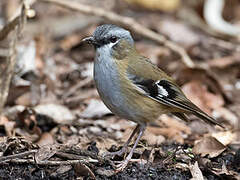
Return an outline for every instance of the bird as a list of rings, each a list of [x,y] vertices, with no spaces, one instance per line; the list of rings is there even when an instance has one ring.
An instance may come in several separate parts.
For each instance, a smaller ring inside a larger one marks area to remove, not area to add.
[[[135,128],[127,141],[119,151],[108,153],[109,156],[121,155],[126,152],[128,146],[134,136],[138,134],[130,152],[123,161],[116,165],[116,169],[119,171],[124,170],[131,159],[135,149],[147,126],[148,125],[156,121],[161,114],[171,114],[181,119],[186,121],[188,120],[187,115],[191,113],[209,124],[223,126],[214,119],[204,112],[189,100],[177,84],[174,79],[169,76],[154,64],[147,58],[142,55],[136,50],[134,41],[131,35],[130,31],[116,25],[110,24],[104,24],[97,27],[92,35],[83,39],[82,42],[86,42],[94,46],[95,50],[94,69],[94,79],[97,90],[104,104],[110,109],[112,113],[120,117],[134,122],[137,124]]]

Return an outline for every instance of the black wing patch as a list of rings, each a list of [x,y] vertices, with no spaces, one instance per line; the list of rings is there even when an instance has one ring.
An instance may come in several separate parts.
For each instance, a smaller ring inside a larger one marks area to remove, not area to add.
[[[128,75],[129,79],[138,87],[142,89],[147,95],[153,98],[159,99],[160,98],[169,99],[173,99],[180,93],[176,91],[173,84],[166,80],[163,80],[155,81],[151,79],[146,79],[133,75]]]
[[[156,85],[154,80],[148,79],[147,80],[142,78],[140,78],[136,76],[132,76],[128,78],[131,80],[132,80],[132,81],[135,85],[143,90],[144,90],[145,93],[148,93],[146,94],[152,97],[156,97],[158,94],[158,89],[157,85]]]
[[[157,101],[168,106],[174,106],[181,109],[186,110],[192,111],[193,109],[186,103],[183,102],[189,102],[188,100],[183,94],[179,88],[178,88],[173,84],[167,80],[163,80],[155,81],[151,79],[145,79],[132,74],[128,74],[128,78],[139,88],[144,91],[144,93],[151,98]],[[176,98],[181,99],[181,102],[177,100],[176,99]]]

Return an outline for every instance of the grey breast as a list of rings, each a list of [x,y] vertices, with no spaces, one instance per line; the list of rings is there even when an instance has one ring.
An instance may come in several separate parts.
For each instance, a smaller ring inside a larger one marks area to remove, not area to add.
[[[94,78],[97,89],[101,98],[106,106],[115,114],[126,119],[133,120],[134,118],[126,103],[124,95],[120,90],[118,71],[117,70],[116,65],[113,59],[111,59],[110,54],[106,53],[102,53],[104,52],[104,48],[100,49],[97,49],[94,66]],[[101,53],[98,52],[100,51]]]

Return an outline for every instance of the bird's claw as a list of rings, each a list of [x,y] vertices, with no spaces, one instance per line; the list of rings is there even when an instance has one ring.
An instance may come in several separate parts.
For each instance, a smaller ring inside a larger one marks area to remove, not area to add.
[[[123,160],[125,161],[116,162],[119,164],[116,164],[114,168],[115,168],[115,172],[117,173],[123,171],[127,166],[129,161],[127,160]]]
[[[127,166],[129,162],[134,162],[142,164],[146,164],[147,162],[147,160],[141,159],[126,159],[123,161],[114,161],[112,164],[112,165],[114,168],[116,173],[123,171]]]

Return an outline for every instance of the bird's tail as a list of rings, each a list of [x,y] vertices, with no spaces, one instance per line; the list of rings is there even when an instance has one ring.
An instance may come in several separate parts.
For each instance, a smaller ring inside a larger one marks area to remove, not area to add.
[[[219,123],[213,118],[208,115],[201,110],[200,109],[191,113],[193,113],[193,114],[203,120],[207,123],[214,125],[217,125],[223,128],[224,130],[225,128],[225,127]]]

